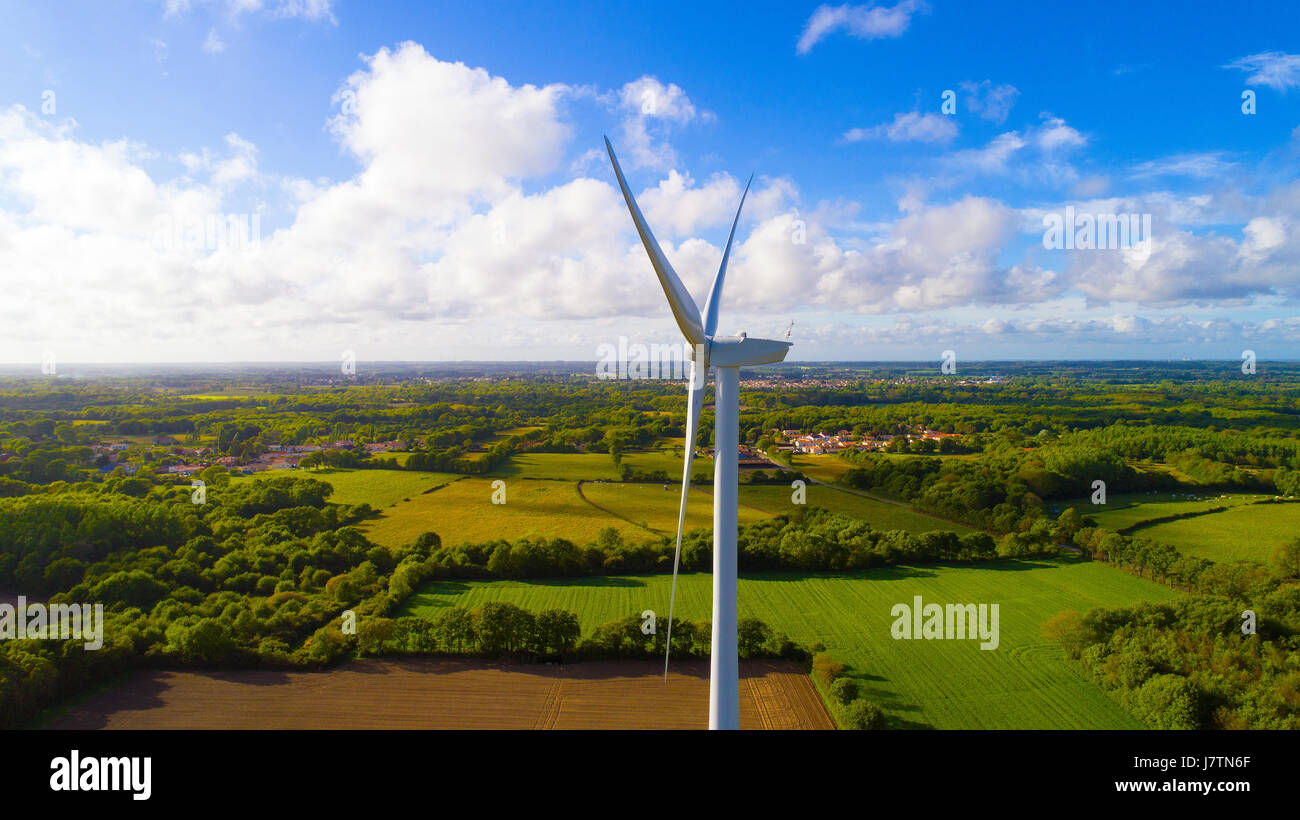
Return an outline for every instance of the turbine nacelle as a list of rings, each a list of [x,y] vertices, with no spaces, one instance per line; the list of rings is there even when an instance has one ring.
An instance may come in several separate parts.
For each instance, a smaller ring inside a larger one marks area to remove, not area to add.
[[[784,360],[793,343],[782,341],[749,337],[743,333],[736,336],[715,336],[711,338],[708,347],[708,364],[717,367],[742,367],[776,363]]]

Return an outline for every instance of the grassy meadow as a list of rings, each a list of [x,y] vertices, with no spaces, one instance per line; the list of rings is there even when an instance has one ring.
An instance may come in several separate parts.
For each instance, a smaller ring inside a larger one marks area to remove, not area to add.
[[[395,470],[378,470],[330,469],[316,470],[292,470],[264,471],[251,476],[236,476],[231,481],[244,482],[287,475],[324,481],[335,488],[329,501],[350,505],[368,503],[376,509],[382,510],[436,488],[458,480],[461,476],[444,473]]]
[[[524,453],[514,455],[504,464],[491,473],[491,477],[574,481],[583,480],[597,480],[618,481],[621,476],[610,455],[603,453]]]
[[[1151,538],[1175,547],[1185,554],[1219,562],[1250,561],[1267,563],[1274,549],[1300,532],[1300,504],[1252,504],[1273,496],[1256,493],[1137,493],[1111,496],[1106,505],[1093,505],[1085,501],[1058,503],[1048,509],[1053,513],[1070,506],[1096,520],[1100,526],[1116,531],[1131,527],[1130,534]],[[1144,522],[1168,516],[1188,513],[1206,513],[1179,520],[1142,526]],[[1229,508],[1220,512],[1207,512],[1222,507]]]
[[[1219,562],[1248,561],[1268,563],[1277,546],[1295,538],[1300,534],[1300,503],[1241,505],[1225,511],[1140,528],[1133,533],[1173,545],[1186,554]]]
[[[597,509],[578,495],[577,482],[510,478],[506,485],[506,504],[492,504],[492,479],[464,478],[434,492],[413,497],[388,509],[383,516],[364,527],[367,537],[378,544],[392,548],[411,542],[422,532],[434,531],[448,544],[528,537],[563,537],[581,545],[594,541],[601,528],[614,527],[631,543],[649,540],[653,535],[640,527]]]
[[[1200,512],[1218,507],[1235,507],[1263,497],[1258,494],[1226,493],[1202,493],[1196,494],[1182,493],[1149,492],[1145,493],[1118,494],[1109,496],[1105,505],[1092,505],[1089,499],[1053,503],[1048,506],[1048,511],[1055,515],[1070,506],[1082,514],[1090,516],[1096,520],[1099,526],[1116,531],[1156,518],[1191,512]]]
[[[582,494],[591,502],[618,515],[663,534],[675,534],[680,510],[680,482],[675,482],[665,485],[658,483],[590,483],[582,484]],[[712,495],[703,488],[693,487],[689,495],[685,528],[712,527]],[[768,517],[765,512],[742,505],[738,511],[741,526]]]
[[[922,515],[907,508],[823,486],[811,484],[806,487],[806,507],[819,506],[833,512],[867,521],[873,528],[884,530],[902,529],[914,532],[923,532],[935,530],[949,530],[961,533],[972,532],[971,528],[964,525]],[[740,488],[740,503],[776,515],[794,511],[797,507],[792,502],[792,489],[785,485],[747,485]]]
[[[1142,600],[1168,600],[1179,593],[1097,563],[1058,559],[1030,562],[1004,561],[983,565],[891,567],[841,574],[764,573],[740,579],[739,604],[742,616],[756,616],[806,645],[823,642],[832,656],[850,666],[866,696],[882,704],[892,727],[963,729],[1056,728],[1140,728],[1139,724],[1101,690],[1069,669],[1059,648],[1040,637],[1040,624],[1061,610],[1123,605]],[[408,599],[400,615],[432,616],[447,606],[475,607],[491,600],[506,601],[535,610],[557,607],[575,611],[588,634],[599,624],[649,608],[666,615],[671,575],[648,575],[548,580],[432,583]],[[996,650],[980,650],[977,641],[893,640],[891,606],[911,602],[916,594],[929,603],[999,603],[1000,643]],[[706,573],[690,573],[679,578],[678,616],[690,619],[708,619],[711,609],[711,577]]]

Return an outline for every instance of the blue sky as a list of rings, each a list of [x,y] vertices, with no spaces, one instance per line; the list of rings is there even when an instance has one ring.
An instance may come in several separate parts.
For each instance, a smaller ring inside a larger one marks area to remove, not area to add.
[[[0,3],[0,285],[0,362],[36,362],[49,351],[66,361],[331,360],[350,350],[360,359],[592,358],[601,343],[675,340],[675,330],[599,149],[608,132],[672,262],[702,302],[745,178],[756,171],[723,306],[723,327],[769,336],[795,321],[793,358],[811,359],[974,358],[1236,358],[1248,347],[1264,358],[1296,358],[1300,349],[1300,47],[1293,4],[1223,6],[902,2],[878,4],[439,4],[321,0],[142,0],[126,3]],[[1122,251],[1044,248],[1044,217],[1066,209],[1094,215],[1151,214],[1151,244]],[[189,240],[186,227],[255,216],[260,232],[241,248]],[[1242,113],[1247,90],[1256,113]]]

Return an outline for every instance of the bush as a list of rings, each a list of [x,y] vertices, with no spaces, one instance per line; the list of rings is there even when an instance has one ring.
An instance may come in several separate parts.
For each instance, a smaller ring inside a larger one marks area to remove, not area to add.
[[[1198,705],[1199,699],[1195,686],[1185,678],[1170,674],[1161,674],[1150,678],[1137,690],[1136,709],[1137,715],[1155,729],[1199,729]]]
[[[812,662],[813,674],[817,676],[824,684],[829,685],[844,674],[845,668],[843,664],[833,660],[828,653],[822,652],[814,656]]]
[[[886,727],[884,715],[879,705],[874,702],[863,699],[857,699],[848,705],[845,711],[845,721],[848,728],[856,730],[882,729]]]
[[[847,677],[840,677],[832,683],[829,690],[831,697],[842,705],[847,705],[856,699],[858,695],[859,688],[856,681]]]

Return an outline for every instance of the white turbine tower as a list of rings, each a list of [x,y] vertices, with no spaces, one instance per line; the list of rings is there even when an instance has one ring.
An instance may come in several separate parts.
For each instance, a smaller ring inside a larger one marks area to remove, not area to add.
[[[604,139],[624,198],[678,325],[692,349],[691,377],[688,392],[685,457],[670,606],[665,675],[671,646],[671,628],[685,514],[692,471],[692,464],[706,377],[711,366],[715,373],[715,449],[713,547],[713,595],[709,729],[739,729],[737,618],[738,430],[739,367],[782,362],[792,344],[786,341],[715,335],[725,271],[748,184],[744,193],[719,268],[706,302],[703,321],[692,297],[672,267],[649,228],[627,184],[608,138]]]

